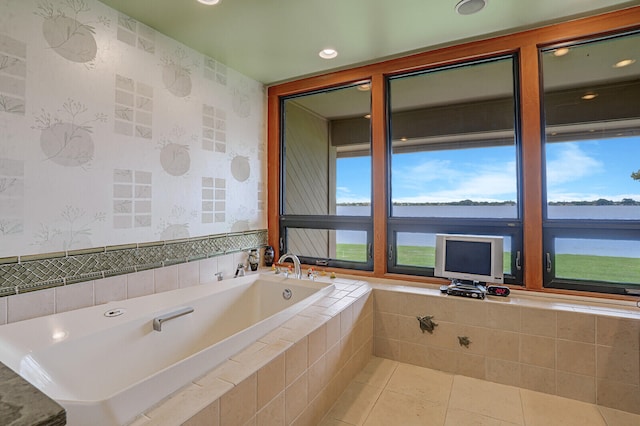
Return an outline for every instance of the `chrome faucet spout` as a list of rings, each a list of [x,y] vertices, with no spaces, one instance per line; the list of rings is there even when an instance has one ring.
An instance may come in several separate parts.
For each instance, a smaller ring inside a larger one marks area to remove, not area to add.
[[[298,279],[302,279],[301,265],[300,262],[299,258],[294,254],[290,253],[286,253],[279,258],[278,263],[282,263],[285,260],[290,259],[293,261],[294,265],[294,273],[296,278]]]

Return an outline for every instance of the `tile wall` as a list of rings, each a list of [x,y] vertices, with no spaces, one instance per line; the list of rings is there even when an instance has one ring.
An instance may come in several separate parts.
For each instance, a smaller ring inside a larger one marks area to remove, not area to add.
[[[257,248],[266,244],[266,230],[232,235],[212,236],[207,240],[173,242],[167,246],[160,243],[150,246],[105,250],[83,254],[73,253],[57,258],[47,258],[15,263],[0,265],[0,283],[10,283],[4,287],[0,284],[0,290],[13,291],[9,296],[0,298],[0,325],[42,316],[175,289],[216,280],[216,273],[221,272],[224,278],[228,278],[234,274],[238,263],[246,264],[249,248]],[[31,286],[39,291],[26,291]],[[78,275],[78,265],[83,273]],[[114,270],[108,266],[118,265]],[[211,247],[218,247],[221,251],[215,250]],[[29,278],[33,282],[24,282]]]
[[[428,295],[375,289],[374,294],[374,355],[416,365],[574,399],[640,414],[640,314],[620,315],[603,311],[590,313],[587,308],[581,312],[559,309],[528,307],[512,302],[479,301],[434,294]],[[432,316],[436,324],[433,334],[421,331],[417,317]],[[466,337],[471,341],[468,347],[461,344],[460,339]]]

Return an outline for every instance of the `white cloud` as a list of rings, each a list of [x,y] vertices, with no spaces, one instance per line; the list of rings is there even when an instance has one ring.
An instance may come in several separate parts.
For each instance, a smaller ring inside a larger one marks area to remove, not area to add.
[[[343,203],[358,203],[371,202],[370,197],[365,195],[355,194],[353,192],[349,187],[345,187],[341,186],[336,188],[336,201],[338,204]]]
[[[577,143],[567,143],[557,146],[548,146],[547,149],[555,152],[555,157],[547,162],[547,186],[551,187],[565,183],[577,181],[585,177],[595,175],[603,170],[603,164],[596,159],[587,155],[580,147]]]
[[[500,164],[480,164],[474,169],[454,169],[448,164],[440,164],[443,168],[430,169],[433,167],[439,167],[438,163],[449,163],[432,161],[412,169],[402,177],[409,182],[403,185],[403,190],[412,186],[416,191],[414,195],[395,196],[393,201],[404,202],[448,202],[469,199],[476,201],[502,201],[509,200],[516,201],[516,166],[514,161]]]

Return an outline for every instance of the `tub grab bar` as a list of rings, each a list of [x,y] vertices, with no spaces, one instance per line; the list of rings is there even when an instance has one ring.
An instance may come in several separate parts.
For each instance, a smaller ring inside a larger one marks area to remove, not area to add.
[[[158,316],[153,319],[153,329],[156,331],[161,331],[162,324],[166,321],[194,312],[194,308],[190,307],[186,307]]]

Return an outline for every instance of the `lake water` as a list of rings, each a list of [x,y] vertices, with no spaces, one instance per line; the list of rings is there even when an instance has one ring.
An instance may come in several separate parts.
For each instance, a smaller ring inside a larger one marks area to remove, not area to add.
[[[515,218],[517,214],[515,206],[394,206],[393,213],[395,217],[450,217],[503,218]],[[556,240],[556,254],[574,254],[640,258],[640,241],[605,240],[564,238]],[[627,220],[640,220],[640,206],[549,206],[549,217],[555,219],[604,219]],[[425,246],[435,246],[435,234],[401,233],[398,237],[398,245]],[[359,231],[336,231],[337,243],[354,244],[366,244],[366,233]],[[365,216],[370,214],[370,206],[338,206],[337,215]],[[505,248],[510,245],[508,238],[505,242]]]

